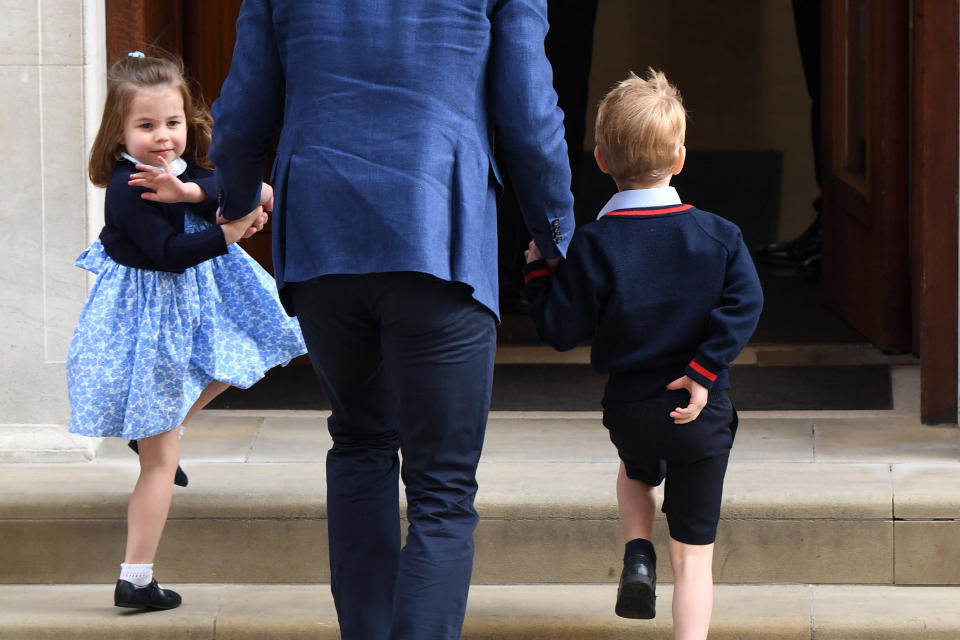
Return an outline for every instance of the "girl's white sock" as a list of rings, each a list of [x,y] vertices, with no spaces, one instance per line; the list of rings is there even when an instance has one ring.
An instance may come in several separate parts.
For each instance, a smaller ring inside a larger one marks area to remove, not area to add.
[[[147,564],[133,564],[121,563],[121,572],[119,578],[130,582],[137,586],[143,587],[149,585],[153,579],[153,563]]]

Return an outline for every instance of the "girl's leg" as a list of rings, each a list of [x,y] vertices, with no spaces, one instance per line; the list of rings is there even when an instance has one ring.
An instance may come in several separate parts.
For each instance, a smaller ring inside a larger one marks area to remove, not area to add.
[[[700,545],[691,545],[679,542],[671,538],[669,542],[669,550],[675,583],[672,608],[675,640],[706,640],[712,614],[713,596],[712,564],[714,544]]]
[[[651,539],[657,499],[657,489],[638,480],[633,480],[627,476],[624,464],[621,460],[617,481],[617,500],[625,543],[640,537],[647,540]]]
[[[140,476],[132,493],[128,509],[128,531],[125,558],[127,564],[149,564],[153,561],[167,517],[172,498],[173,482],[179,459],[179,429],[174,429],[139,441]]]
[[[217,380],[213,380],[201,393],[197,400],[192,406],[186,415],[182,424],[186,424],[195,414],[203,408],[216,397],[231,386],[227,383]]]

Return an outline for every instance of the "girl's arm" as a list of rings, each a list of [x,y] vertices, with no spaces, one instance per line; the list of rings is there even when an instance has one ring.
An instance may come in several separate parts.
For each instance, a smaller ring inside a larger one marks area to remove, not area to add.
[[[181,272],[186,268],[227,252],[227,245],[237,241],[233,234],[217,224],[194,233],[185,233],[175,224],[177,215],[183,214],[170,209],[170,205],[149,200],[141,197],[146,191],[141,188],[127,186],[126,176],[117,175],[107,188],[105,209],[108,221],[121,229],[128,240],[160,270],[172,272]]]

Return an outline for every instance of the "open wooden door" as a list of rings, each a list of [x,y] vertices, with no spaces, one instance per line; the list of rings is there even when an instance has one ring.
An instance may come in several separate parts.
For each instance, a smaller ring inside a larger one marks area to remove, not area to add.
[[[877,346],[889,352],[905,352],[911,350],[908,188],[909,183],[908,142],[909,53],[909,0],[826,0],[823,9],[823,198],[822,219],[823,251],[822,276],[824,302]]]
[[[921,358],[921,416],[924,423],[957,423],[958,267],[958,200],[960,188],[960,115],[960,2],[956,0],[912,0],[913,43],[912,52],[912,205],[914,328],[914,349]]]

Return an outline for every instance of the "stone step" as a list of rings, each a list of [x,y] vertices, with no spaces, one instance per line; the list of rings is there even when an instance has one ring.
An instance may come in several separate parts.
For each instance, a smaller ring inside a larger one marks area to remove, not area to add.
[[[715,578],[720,583],[960,584],[960,493],[960,442],[957,428],[924,427],[900,415],[847,413],[835,416],[744,415],[727,478],[722,518],[715,556]],[[328,581],[323,460],[329,441],[322,414],[281,413],[264,416],[219,412],[201,416],[186,433],[183,464],[192,479],[189,488],[178,488],[156,563],[162,579],[169,582],[268,583],[313,583]],[[617,461],[597,414],[493,415],[479,472],[475,584],[534,583],[614,583],[618,575],[621,545],[614,490]],[[94,463],[0,466],[0,583],[97,583],[113,581],[122,558],[127,500],[137,474],[136,459],[120,441],[109,440]],[[667,527],[660,520],[654,542],[664,550]],[[669,567],[661,563],[661,581],[670,582]]]
[[[329,585],[197,584],[172,584],[184,598],[184,605],[172,611],[145,613],[112,607],[112,586],[99,585],[0,585],[0,636],[6,640],[136,640],[261,640],[265,638],[336,640],[339,636]],[[934,587],[762,584],[764,585],[717,585],[710,637],[714,640],[914,640],[955,640],[960,637],[960,587]],[[672,591],[669,585],[658,586],[658,617],[648,621],[622,619],[613,615],[616,585],[541,585],[472,586],[462,636],[464,640],[585,640],[672,639],[670,606]]]

